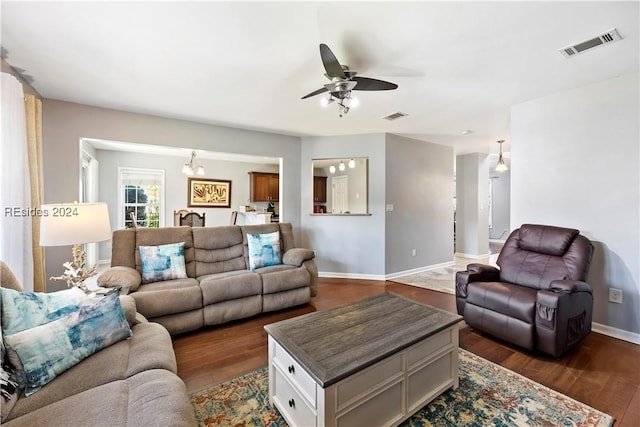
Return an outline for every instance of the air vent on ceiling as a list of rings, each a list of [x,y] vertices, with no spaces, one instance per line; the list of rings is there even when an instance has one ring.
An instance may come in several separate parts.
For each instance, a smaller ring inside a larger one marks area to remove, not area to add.
[[[395,112],[397,113],[393,113],[382,118],[391,121],[404,117],[408,115],[407,113],[399,112]]]
[[[560,49],[559,50],[560,53],[567,58],[572,57],[587,50],[613,42],[620,40],[622,40],[622,38],[616,29],[614,28],[591,39],[577,44]]]

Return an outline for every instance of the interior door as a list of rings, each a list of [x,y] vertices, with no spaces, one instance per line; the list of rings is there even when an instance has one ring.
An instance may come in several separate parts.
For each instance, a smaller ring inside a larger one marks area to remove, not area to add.
[[[338,214],[347,213],[349,212],[348,199],[348,176],[337,176],[332,178],[332,213]]]

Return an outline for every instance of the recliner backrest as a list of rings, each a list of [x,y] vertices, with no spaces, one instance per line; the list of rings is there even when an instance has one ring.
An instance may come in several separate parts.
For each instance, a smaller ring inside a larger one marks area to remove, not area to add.
[[[594,247],[587,238],[579,234],[578,230],[566,228],[534,224],[525,224],[510,234],[498,258],[497,263],[500,267],[500,280],[507,282],[538,289],[547,289],[552,281],[562,279],[585,281],[588,272]]]

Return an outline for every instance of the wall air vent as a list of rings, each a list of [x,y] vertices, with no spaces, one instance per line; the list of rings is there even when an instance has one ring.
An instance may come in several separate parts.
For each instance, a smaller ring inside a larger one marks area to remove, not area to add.
[[[383,118],[383,119],[391,121],[404,117],[408,115],[407,113],[399,112],[395,112],[397,113],[393,113],[384,117]]]
[[[558,50],[560,53],[567,58],[575,56],[587,50],[610,43],[620,40],[622,40],[622,38],[616,29],[614,28],[589,40],[566,47]]]

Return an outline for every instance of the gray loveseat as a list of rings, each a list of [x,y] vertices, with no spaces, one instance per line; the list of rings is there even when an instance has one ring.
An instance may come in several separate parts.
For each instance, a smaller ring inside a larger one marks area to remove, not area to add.
[[[132,336],[100,350],[64,372],[33,394],[27,397],[21,391],[16,398],[2,402],[2,416],[7,418],[0,424],[7,427],[18,426],[188,426],[195,425],[194,412],[189,400],[184,383],[176,374],[177,366],[170,335],[161,325],[149,322],[136,311],[135,302],[130,296],[120,296],[120,302],[132,332]],[[21,287],[5,264],[0,262],[1,287],[22,291]]]
[[[296,248],[291,224],[287,223],[241,226],[144,228],[117,230],[113,233],[111,268],[99,276],[98,285],[105,287],[120,286],[127,290],[136,302],[137,310],[150,321],[160,323],[173,335],[197,329],[205,325],[213,325],[306,303],[317,293],[317,282],[318,276],[314,252],[308,249]],[[141,284],[142,263],[139,250],[139,246],[155,246],[184,242],[184,254],[187,278],[167,280]],[[250,270],[247,235],[272,233],[279,232],[282,263]]]

